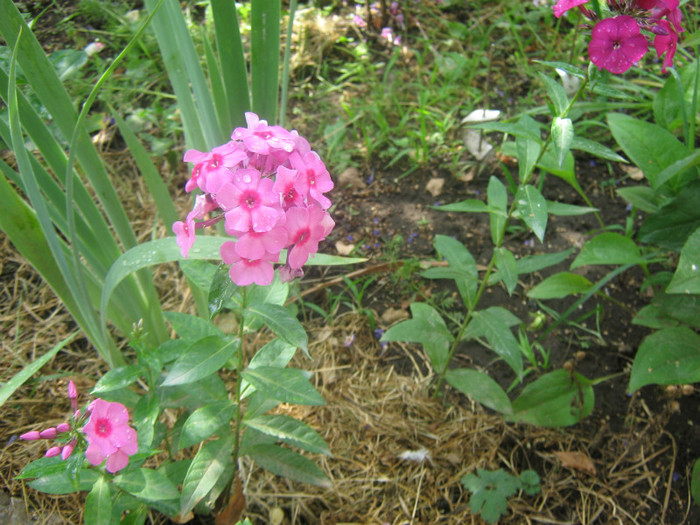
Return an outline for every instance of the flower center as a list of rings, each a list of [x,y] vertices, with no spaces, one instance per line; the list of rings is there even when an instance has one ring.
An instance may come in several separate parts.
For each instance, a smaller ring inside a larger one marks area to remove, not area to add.
[[[261,138],[266,140],[270,138],[272,136],[270,132],[264,131],[257,131],[253,134]]]
[[[256,199],[255,195],[249,194],[247,194],[244,200],[245,204],[249,209],[253,209],[256,205]]]
[[[300,230],[297,235],[294,244],[303,244],[306,239],[310,236],[310,232],[308,228],[303,228],[305,229]]]
[[[612,48],[616,50],[620,48],[622,44],[619,40],[614,40],[612,43]]]
[[[98,436],[103,437],[108,437],[111,432],[111,422],[106,418],[102,418],[97,421],[96,427],[96,432]]]
[[[219,166],[220,162],[220,157],[217,155],[216,155],[210,160],[209,165],[209,166],[211,169],[215,169]]]

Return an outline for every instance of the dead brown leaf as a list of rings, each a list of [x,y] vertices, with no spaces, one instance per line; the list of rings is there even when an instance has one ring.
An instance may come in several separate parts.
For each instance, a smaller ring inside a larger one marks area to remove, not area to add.
[[[561,452],[554,452],[561,462],[563,467],[581,471],[591,475],[596,475],[596,470],[592,460],[586,453],[578,451],[570,452],[572,451],[563,451]]]
[[[215,525],[234,525],[240,518],[246,507],[246,500],[242,490],[242,486],[239,478],[236,478],[235,490],[230,499],[228,504],[216,515],[215,521]]]

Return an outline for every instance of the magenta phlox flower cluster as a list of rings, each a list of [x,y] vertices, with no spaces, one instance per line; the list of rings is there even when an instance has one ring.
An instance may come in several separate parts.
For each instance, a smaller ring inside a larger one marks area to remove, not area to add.
[[[22,440],[61,439],[66,444],[50,447],[44,456],[49,457],[61,455],[62,460],[66,460],[73,452],[77,444],[87,442],[86,458],[92,465],[98,466],[106,459],[106,470],[113,474],[127,466],[129,457],[138,451],[137,434],[128,424],[129,417],[127,409],[121,404],[108,402],[98,398],[88,406],[87,412],[80,411],[77,405],[78,394],[74,383],[70,381],[68,387],[68,396],[71,402],[73,413],[72,420],[41,431],[30,431],[20,436]],[[90,417],[85,425],[85,418],[88,413]]]
[[[616,74],[624,73],[645,55],[651,41],[660,59],[663,55],[662,73],[672,66],[680,34],[685,30],[681,25],[682,17],[678,0],[608,0],[607,4],[613,16],[599,20],[595,12],[585,6],[590,0],[560,0],[553,7],[554,15],[558,18],[571,9],[578,8],[584,16],[594,22],[588,50],[591,61],[600,69],[604,69]]]
[[[101,399],[97,399],[89,405],[88,410],[90,417],[87,424],[82,429],[89,446],[86,451],[86,457],[93,466],[98,466],[106,459],[105,469],[109,472],[114,473],[126,467],[130,456],[138,452],[137,433],[128,425],[129,415],[125,406],[119,403],[105,401]]]
[[[229,274],[233,282],[240,286],[252,284],[267,285],[272,282],[281,251],[288,249],[287,263],[278,270],[283,282],[303,275],[302,267],[317,250],[319,242],[325,239],[335,224],[328,212],[331,202],[326,195],[334,186],[329,173],[320,157],[296,131],[289,131],[279,126],[271,126],[251,112],[245,114],[247,126],[234,129],[229,142],[206,153],[193,150],[185,152],[184,161],[195,165],[185,187],[186,191],[201,190],[202,194],[197,195],[193,209],[186,218],[173,224],[173,231],[184,258],[195,242],[195,231],[223,220],[225,231],[236,239],[222,244],[220,252],[223,261],[230,266]]]

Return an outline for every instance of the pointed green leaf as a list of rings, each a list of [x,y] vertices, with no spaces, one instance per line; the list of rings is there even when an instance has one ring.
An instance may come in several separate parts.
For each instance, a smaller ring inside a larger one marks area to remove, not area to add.
[[[110,486],[103,476],[99,476],[91,490],[87,496],[85,504],[85,513],[84,517],[85,525],[110,525],[111,521],[112,501]]]
[[[698,228],[688,239],[682,249],[680,259],[676,270],[671,281],[666,290],[667,293],[700,294],[700,228]]]
[[[578,373],[571,373],[563,369],[559,369],[542,376],[532,383],[527,385],[519,397],[513,401],[513,420],[545,427],[559,427],[572,425],[577,423],[591,413],[594,405],[594,394],[590,381]]]
[[[499,277],[505,285],[509,295],[512,295],[513,292],[518,283],[518,278],[517,263],[514,255],[510,251],[502,247],[494,250],[495,264],[498,271]]]
[[[206,405],[196,410],[188,417],[183,426],[180,433],[178,445],[179,450],[202,442],[223,427],[228,427],[230,420],[234,417],[235,409],[235,405],[229,400],[225,400]]]
[[[435,207],[435,209],[442,211],[449,212],[489,212],[489,207],[483,201],[476,199],[469,199],[459,202]]]
[[[292,368],[258,367],[254,369],[249,368],[242,372],[242,376],[258,390],[262,391],[271,397],[281,402],[302,405],[325,405],[325,401],[321,395],[310,383],[304,371]]]
[[[110,370],[103,376],[102,376],[90,393],[94,395],[121,389],[133,383],[146,372],[143,367],[139,365],[127,365]]]
[[[487,197],[488,201],[490,226],[493,245],[500,246],[503,240],[507,215],[508,200],[506,187],[495,177],[491,175],[487,188]]]
[[[574,136],[571,145],[571,149],[582,151],[586,152],[602,159],[609,160],[616,162],[628,162],[625,158],[621,156],[611,149],[601,144],[585,138]]]
[[[588,279],[583,276],[569,272],[560,272],[549,277],[528,291],[526,295],[531,298],[536,299],[549,299],[562,298],[572,294],[583,293],[589,290],[592,284]]]
[[[516,208],[521,218],[533,232],[542,243],[545,232],[548,218],[547,205],[546,201],[537,188],[531,185],[520,186],[515,197],[516,201]]]
[[[645,259],[640,254],[639,247],[630,239],[620,234],[612,232],[605,232],[587,241],[576,258],[571,265],[571,269],[587,265],[612,265],[635,264],[645,263]]]
[[[229,266],[223,263],[219,265],[214,276],[208,296],[209,319],[213,319],[223,308],[226,303],[231,297],[238,287],[233,282],[229,275]]]
[[[309,459],[291,450],[276,445],[266,444],[259,444],[246,449],[246,453],[258,465],[274,474],[293,480],[318,486],[329,489],[332,485],[327,476]]]
[[[299,348],[309,357],[308,348],[308,337],[302,325],[290,311],[284,307],[276,304],[263,303],[249,306],[246,311],[257,317],[278,336],[289,344]]]
[[[599,209],[590,207],[570,204],[547,200],[547,212],[552,215],[563,216],[577,216],[595,212]]]
[[[631,373],[628,391],[632,392],[647,384],[658,384],[662,385],[694,383],[700,381],[700,335],[685,327],[675,327],[657,331],[644,339],[636,354]]]
[[[469,396],[478,402],[487,407],[503,414],[512,414],[511,402],[502,387],[489,376],[483,372],[471,369],[460,368],[449,370],[446,374],[445,378],[450,385],[464,394]]]
[[[180,515],[185,516],[204,498],[215,485],[220,477],[225,474],[232,464],[233,440],[233,434],[228,434],[224,437],[207,443],[201,448],[193,459],[188,470],[183,483],[180,505]]]
[[[174,363],[162,384],[163,387],[181,385],[195,382],[214,373],[224,366],[227,362],[237,351],[238,343],[237,339],[223,339],[217,336],[209,336],[196,342],[181,356]]]
[[[264,415],[249,419],[244,419],[244,424],[249,427],[263,433],[274,437],[286,443],[297,447],[312,453],[331,455],[329,448],[321,436],[315,430],[305,423],[289,416],[276,414],[274,415]]]
[[[472,323],[477,325],[479,331],[483,333],[491,346],[494,352],[501,356],[517,375],[520,379],[522,377],[523,367],[522,358],[518,343],[511,331],[504,328],[501,316],[495,311],[491,309],[474,311]]]
[[[544,84],[549,97],[553,103],[556,114],[557,117],[563,115],[569,103],[566,92],[561,84],[552,78],[540,72],[539,75]]]
[[[150,501],[154,501],[176,499],[180,499],[180,494],[171,480],[162,471],[143,468],[141,468],[121,474],[114,478],[113,482],[116,486],[140,499]]]
[[[679,194],[669,202],[664,204],[658,212],[646,219],[639,231],[638,237],[642,242],[656,245],[674,250],[680,250],[690,236],[700,225],[700,207],[698,203],[700,199],[700,181],[686,185]]]
[[[566,157],[569,152],[574,136],[574,129],[571,119],[567,118],[556,117],[553,121],[551,127],[552,143],[554,147],[555,154],[558,161],[559,166],[562,166]]]
[[[164,312],[165,318],[171,323],[172,327],[181,339],[190,344],[209,336],[219,336],[221,339],[225,337],[225,333],[210,321],[196,316],[179,312]]]

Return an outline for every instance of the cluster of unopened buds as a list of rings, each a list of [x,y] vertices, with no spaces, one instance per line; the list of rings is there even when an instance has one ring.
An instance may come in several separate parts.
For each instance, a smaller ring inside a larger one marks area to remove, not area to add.
[[[70,381],[68,387],[68,394],[73,412],[72,420],[41,431],[31,431],[21,435],[21,439],[31,441],[40,439],[61,440],[64,444],[52,447],[45,453],[46,458],[60,455],[64,461],[71,456],[77,445],[88,444],[84,454],[91,465],[98,466],[106,460],[105,467],[108,472],[114,473],[126,467],[130,456],[138,452],[137,436],[136,431],[128,425],[129,415],[125,406],[115,402],[108,402],[98,398],[84,410],[79,409],[77,404],[78,394],[74,383]]]
[[[287,249],[286,263],[277,270],[283,282],[303,275],[302,267],[318,249],[318,245],[330,232],[335,224],[327,210],[332,203],[324,194],[334,187],[331,177],[319,156],[295,130],[289,131],[280,126],[271,126],[249,111],[245,115],[248,126],[234,129],[230,141],[207,152],[187,150],[183,161],[195,164],[185,188],[187,192],[198,189],[202,192],[195,199],[194,207],[185,220],[174,222],[173,228],[182,256],[186,258],[195,241],[195,231],[223,220],[226,233],[236,239],[222,243],[220,254],[225,263],[230,265],[229,276],[239,287],[251,284],[268,285],[274,280],[274,264],[279,264],[281,251]]]
[[[680,34],[685,30],[681,25],[682,14],[679,7],[679,0],[607,0],[607,6],[613,16],[600,19],[595,11],[586,7],[590,0],[559,0],[553,8],[556,17],[560,17],[569,10],[578,7],[585,17],[594,22],[588,49],[591,61],[600,69],[604,69],[616,74],[624,73],[645,55],[651,41],[660,59],[663,54],[662,72],[666,73],[666,68],[672,66]]]

